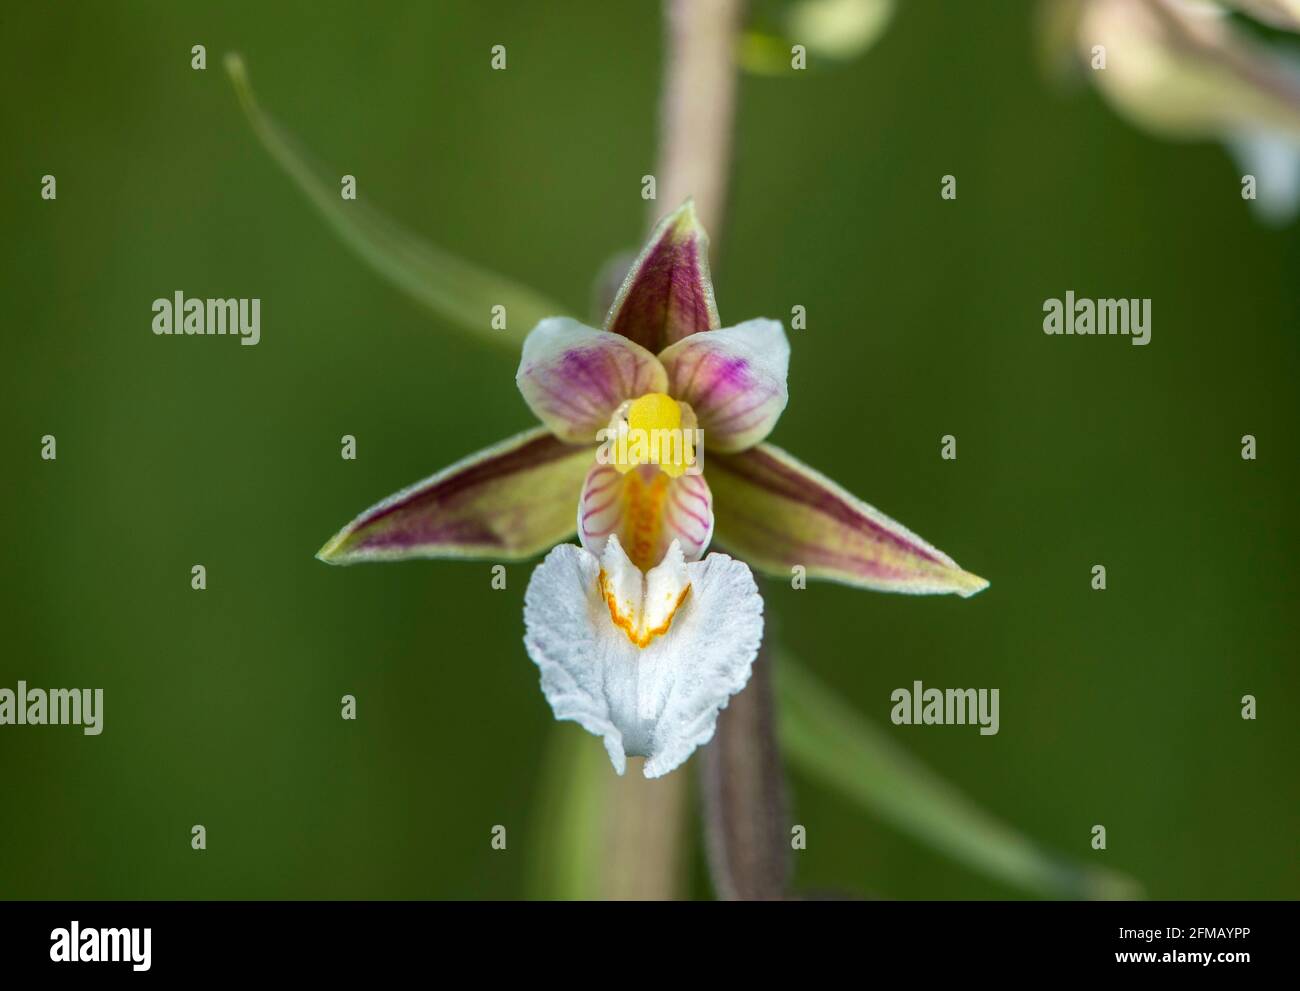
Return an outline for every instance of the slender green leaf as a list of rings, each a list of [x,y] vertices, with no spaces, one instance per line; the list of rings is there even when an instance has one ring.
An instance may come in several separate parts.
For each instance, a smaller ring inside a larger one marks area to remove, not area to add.
[[[605,752],[588,734],[569,724],[553,725],[544,758],[535,805],[536,823],[530,844],[528,891],[530,898],[550,900],[596,900],[603,896],[602,876],[603,832],[611,771]]]
[[[357,200],[345,200],[340,196],[339,176],[319,166],[297,140],[261,109],[253,93],[243,61],[232,52],[225,57],[225,66],[250,124],[265,148],[310,200],[343,241],[382,276],[461,329],[473,332],[489,342],[517,351],[525,335],[542,317],[565,314],[568,309],[505,277],[473,265],[413,235],[365,203],[360,192]],[[492,329],[493,306],[505,306],[506,329]]]
[[[1074,866],[1044,851],[1024,835],[984,811],[828,691],[787,653],[781,652],[775,664],[781,741],[788,760],[803,772],[840,792],[896,827],[971,868],[1026,891],[1055,898],[1140,898],[1140,887],[1129,878],[1111,871]]]

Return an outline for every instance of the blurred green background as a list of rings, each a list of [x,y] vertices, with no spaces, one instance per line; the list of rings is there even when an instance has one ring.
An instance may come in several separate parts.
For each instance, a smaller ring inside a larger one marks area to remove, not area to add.
[[[477,347],[375,276],[340,244],[254,139],[220,64],[224,51],[242,52],[263,105],[338,173],[356,174],[362,197],[443,246],[587,311],[593,275],[614,252],[637,247],[645,220],[639,177],[653,170],[662,35],[657,5],[585,2],[8,4],[0,17],[5,378],[1,439],[7,536],[0,686],[103,687],[105,731],[0,726],[0,897],[514,897],[530,894],[547,741],[576,727],[555,727],[521,643],[523,593],[532,564],[510,565],[508,591],[492,591],[488,563],[434,562],[332,569],[312,559],[323,540],[372,501],[532,422],[513,386],[513,359]],[[794,336],[789,408],[773,438],[993,582],[973,601],[885,596],[831,586],[764,583],[771,629],[846,700],[987,809],[1065,857],[1129,872],[1156,898],[1272,898],[1300,896],[1297,689],[1297,231],[1256,225],[1239,196],[1239,172],[1216,146],[1163,144],[1128,127],[1089,90],[1061,93],[1043,81],[1030,4],[908,3],[868,56],[836,71],[742,80],[731,213],[714,274],[724,323],[808,307],[808,329]],[[798,774],[791,776],[792,820],[808,828],[808,849],[795,856],[796,886],[912,898],[1016,897],[1022,893],[958,866]],[[1153,298],[1153,343],[1043,336],[1041,301],[1066,292]],[[262,343],[154,337],[150,303],[175,292],[262,298]],[[928,686],[1000,688],[1001,733],[985,738],[969,727],[891,727],[889,692],[918,678]],[[691,891],[707,894],[695,827]],[[342,694],[358,696],[359,721],[339,720]],[[489,49],[508,47],[509,70],[489,72]],[[1258,436],[1258,461],[1240,459],[1241,434]],[[58,461],[39,460],[44,433],[58,436]],[[358,437],[358,461],[339,459],[342,434]],[[938,198],[944,173],[959,177],[955,203]],[[39,198],[41,174],[57,175],[57,201]],[[208,850],[190,850],[191,824],[207,826]],[[207,566],[208,591],[190,590],[192,564]],[[1107,851],[1089,849],[1092,824],[1108,827]],[[1258,696],[1259,719],[1240,719],[1242,694]],[[945,433],[959,438],[956,463],[938,457]],[[207,45],[208,70],[190,69],[191,45]],[[489,848],[492,825],[508,826],[509,849]],[[1095,563],[1110,572],[1105,593],[1088,587]]]

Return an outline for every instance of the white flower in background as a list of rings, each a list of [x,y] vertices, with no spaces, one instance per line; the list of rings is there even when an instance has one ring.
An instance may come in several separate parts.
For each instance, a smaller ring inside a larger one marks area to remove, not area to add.
[[[1256,198],[1251,201],[1261,217],[1275,224],[1291,220],[1300,204],[1300,4],[1294,0],[1046,0],[1045,21],[1052,38],[1071,41],[1089,79],[1118,112],[1139,127],[1163,137],[1183,140],[1212,139],[1225,144],[1245,173],[1256,176]],[[1090,68],[1098,45],[1105,50],[1105,68]]]

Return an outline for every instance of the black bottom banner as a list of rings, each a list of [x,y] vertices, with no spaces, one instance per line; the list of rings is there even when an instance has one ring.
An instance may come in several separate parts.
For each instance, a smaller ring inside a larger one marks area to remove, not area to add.
[[[901,971],[921,976],[1080,975],[1105,974],[1224,980],[1287,974],[1295,970],[1295,902],[957,902],[611,903],[369,902],[68,902],[0,902],[0,959],[7,977],[141,980],[256,975],[394,977],[435,962],[440,972],[463,966],[484,977],[518,968],[555,977],[561,968],[594,977],[593,964],[636,969],[680,968],[689,957],[723,978],[771,968],[807,968],[810,980],[830,965],[849,965],[864,979]]]

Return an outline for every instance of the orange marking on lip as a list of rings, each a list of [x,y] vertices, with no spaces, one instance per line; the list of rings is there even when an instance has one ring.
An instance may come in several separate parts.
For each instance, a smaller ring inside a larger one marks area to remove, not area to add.
[[[664,622],[659,627],[638,632],[635,618],[620,612],[616,598],[609,585],[606,571],[602,567],[598,576],[598,588],[607,606],[612,620],[625,634],[634,645],[643,649],[657,637],[661,636],[668,631],[677,612],[685,600],[691,588],[689,582],[682,590]]]

